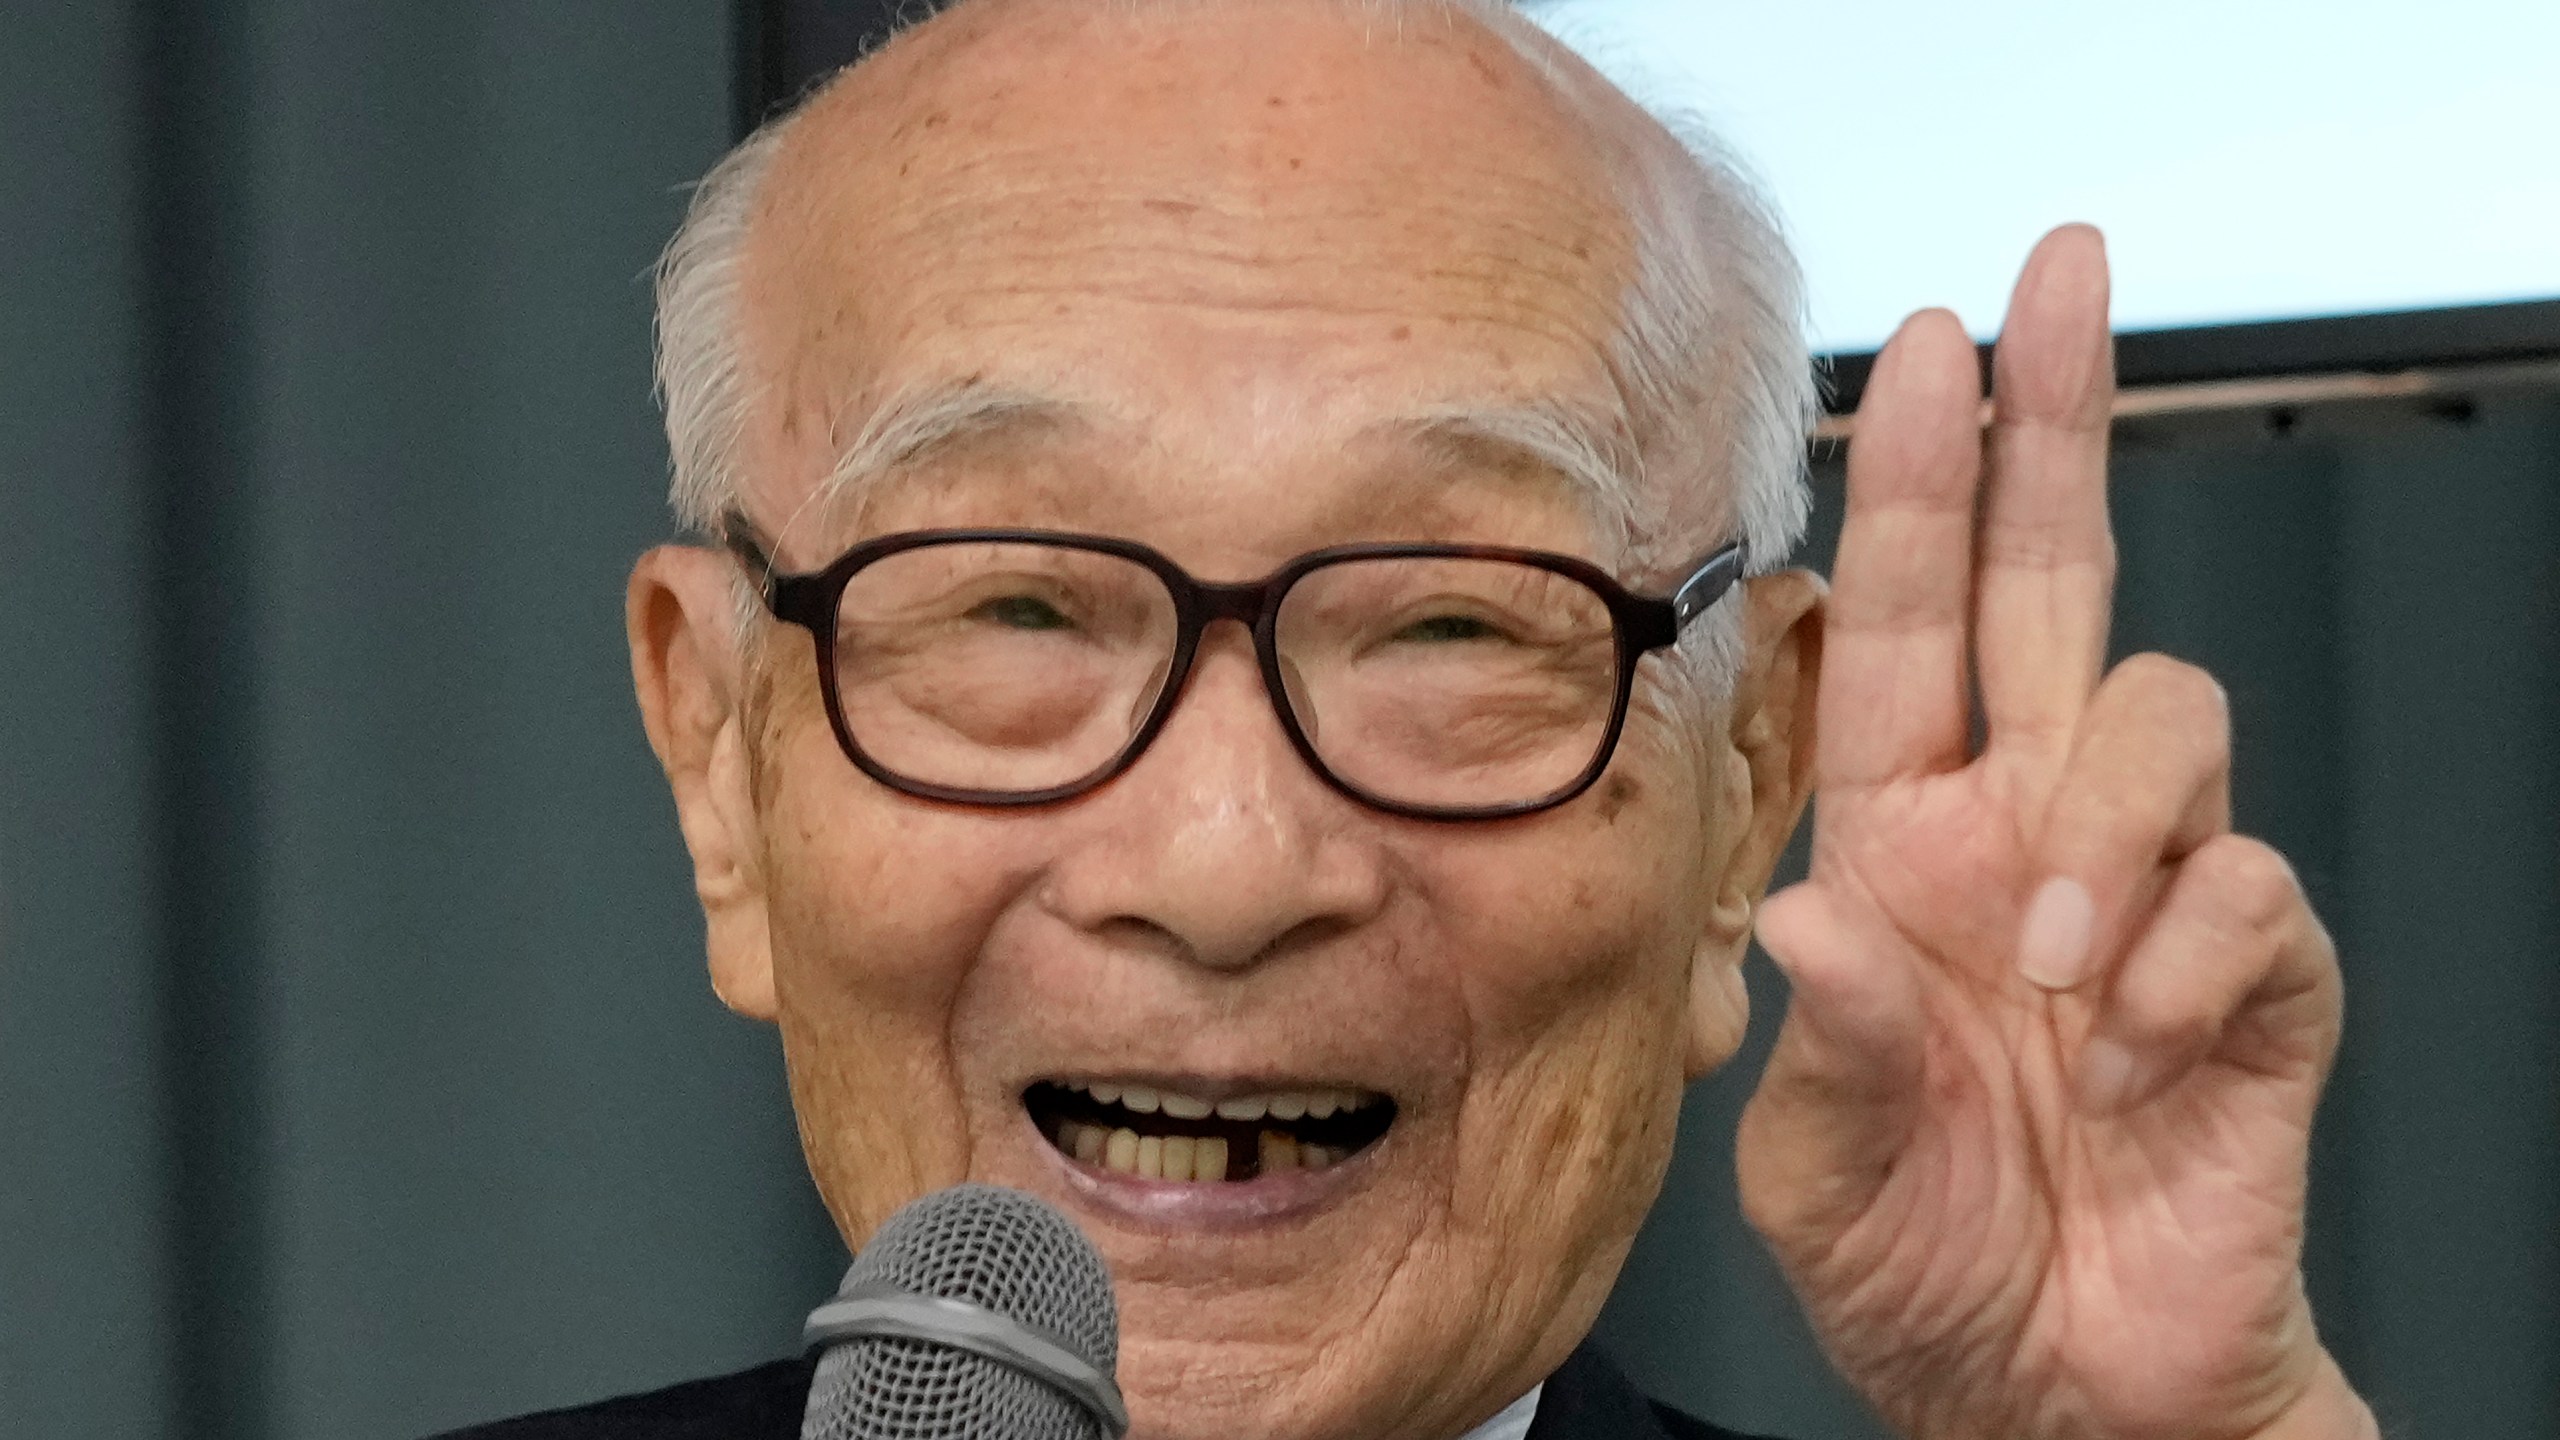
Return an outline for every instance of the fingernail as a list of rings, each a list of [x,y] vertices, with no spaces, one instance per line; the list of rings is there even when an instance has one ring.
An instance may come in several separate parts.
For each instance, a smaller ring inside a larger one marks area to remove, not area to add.
[[[2079,1089],[2082,1108],[2095,1113],[2112,1113],[2120,1109],[2132,1093],[2136,1074],[2136,1058],[2130,1050],[2118,1042],[2098,1035],[2087,1040],[2082,1053]]]
[[[2094,903],[2085,886],[2070,878],[2058,877],[2048,881],[2034,894],[2024,914],[2018,946],[2018,968],[2024,977],[2041,988],[2059,991],[2074,988],[2086,978],[2094,932]]]

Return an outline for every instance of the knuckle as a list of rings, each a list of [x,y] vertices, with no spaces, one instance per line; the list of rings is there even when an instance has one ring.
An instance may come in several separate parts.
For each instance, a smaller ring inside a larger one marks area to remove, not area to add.
[[[2122,681],[2139,693],[2146,708],[2184,728],[2219,733],[2227,731],[2229,720],[2229,698],[2223,686],[2204,668],[2155,651],[2126,658],[2117,668]]]
[[[2160,653],[2143,653],[2120,662],[2108,678],[2107,717],[2101,722],[2119,751],[2143,756],[2146,768],[2170,770],[2182,778],[2228,770],[2231,752],[2231,726],[2228,696],[2221,685],[2205,669]]]
[[[2212,842],[2194,858],[2207,864],[2225,903],[2253,928],[2270,931],[2284,924],[2305,904],[2295,872],[2280,852],[2259,839],[2240,835],[2223,835]]]
[[[2107,1028],[2142,1049],[2164,1054],[2191,1054],[2210,1047],[2225,1021],[2217,994],[2194,986],[2171,991],[2155,987],[2149,991],[2129,992],[2120,997]]]

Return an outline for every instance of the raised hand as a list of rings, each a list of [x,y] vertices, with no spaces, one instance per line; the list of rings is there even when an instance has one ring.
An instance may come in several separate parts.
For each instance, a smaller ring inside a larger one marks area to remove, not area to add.
[[[1815,841],[1809,879],[1766,902],[1758,933],[1793,985],[1792,1007],[1738,1140],[1744,1206],[1788,1272],[1835,1362],[1901,1433],[1917,1438],[2371,1435],[2372,1420],[2318,1342],[2298,1273],[2309,1128],[2340,1028],[2335,952],[2282,858],[2230,830],[2228,722],[2221,690],[2199,669],[2151,655],[2104,669],[2115,556],[2104,501],[2112,373],[2103,242],[2076,226],[2048,235],[2026,266],[1998,350],[1987,455],[1973,347],[1949,314],[1915,315],[1880,357],[1858,419],[1819,697]]]

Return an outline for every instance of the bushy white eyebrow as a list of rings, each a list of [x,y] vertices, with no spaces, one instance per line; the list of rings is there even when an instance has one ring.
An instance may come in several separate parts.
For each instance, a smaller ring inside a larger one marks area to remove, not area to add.
[[[1635,521],[1641,466],[1638,448],[1624,428],[1557,399],[1431,407],[1364,426],[1361,438],[1408,444],[1455,456],[1485,451],[1513,456],[1556,475],[1592,516],[1604,545],[1622,553]],[[1085,403],[974,379],[926,384],[901,393],[872,411],[791,521],[815,511],[833,517],[838,528],[856,518],[868,491],[884,478],[957,444],[1036,429],[1071,428],[1089,423],[1095,411]]]
[[[881,478],[937,450],[999,433],[1076,423],[1088,416],[1088,408],[1077,403],[976,380],[931,384],[904,392],[875,408],[843,450],[817,491],[821,504],[853,497]]]
[[[1373,432],[1409,437],[1428,446],[1460,450],[1484,449],[1518,455],[1559,476],[1591,515],[1611,563],[1625,555],[1637,517],[1643,472],[1639,448],[1624,426],[1592,415],[1584,408],[1558,400],[1437,408],[1372,427]]]
[[[975,379],[926,383],[905,389],[872,408],[824,476],[773,535],[777,546],[809,515],[826,516],[831,529],[848,529],[858,524],[861,507],[873,488],[883,479],[943,449],[1010,432],[1078,424],[1090,416],[1089,406]]]

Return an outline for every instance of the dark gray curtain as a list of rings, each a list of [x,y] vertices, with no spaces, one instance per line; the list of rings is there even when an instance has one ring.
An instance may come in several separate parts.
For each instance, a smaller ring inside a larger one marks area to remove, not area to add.
[[[662,533],[663,458],[648,397],[645,267],[730,126],[728,7],[538,0],[411,6],[152,0],[116,5],[9,4],[0,53],[0,1434],[70,1437],[390,1437],[735,1366],[781,1352],[842,1259],[801,1173],[772,1041],[711,1002],[681,850],[626,692],[618,607],[627,560]],[[2241,816],[2296,857],[2346,946],[2353,1027],[2324,1130],[2311,1242],[2324,1323],[2350,1368],[2409,1432],[2528,1437],[2560,1432],[2560,969],[2553,965],[2560,406],[2519,393],[2485,396],[2468,416],[2385,409],[2156,428],[2124,439],[2125,641],[2204,659],[2231,685],[2241,732]],[[1605,1333],[1658,1388],[1730,1423],[1814,1437],[1864,1434],[1734,1212],[1727,1146],[1757,1052],[1697,1093],[1679,1162]],[[1757,971],[1761,1042],[1784,997]]]
[[[805,1186],[771,1039],[707,1002],[687,868],[628,696],[619,597],[629,558],[663,534],[664,455],[649,394],[646,268],[730,127],[728,7],[606,0],[355,6],[321,0],[134,3],[11,5],[0,46],[0,908],[0,1188],[0,1434],[34,1436],[395,1436],[781,1354],[842,1256]]]

